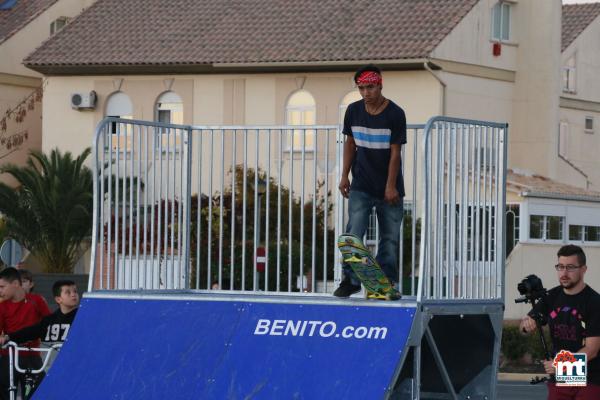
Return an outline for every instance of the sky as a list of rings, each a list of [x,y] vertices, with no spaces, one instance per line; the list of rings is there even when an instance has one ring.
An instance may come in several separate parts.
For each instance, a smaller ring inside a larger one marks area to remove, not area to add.
[[[562,3],[565,4],[583,3],[593,3],[600,2],[600,0],[563,0]]]

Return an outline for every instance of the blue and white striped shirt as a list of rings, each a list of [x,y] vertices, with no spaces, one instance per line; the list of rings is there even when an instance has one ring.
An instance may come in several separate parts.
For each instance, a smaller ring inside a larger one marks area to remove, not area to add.
[[[353,137],[357,147],[352,167],[352,177],[351,190],[361,191],[383,199],[386,185],[391,152],[391,144],[405,144],[407,140],[406,129],[406,119],[404,111],[397,105],[391,101],[379,115],[371,115],[366,111],[364,101],[360,100],[349,105],[346,111],[344,122],[343,133]],[[401,197],[405,195],[402,172],[400,168],[397,180],[397,189]]]

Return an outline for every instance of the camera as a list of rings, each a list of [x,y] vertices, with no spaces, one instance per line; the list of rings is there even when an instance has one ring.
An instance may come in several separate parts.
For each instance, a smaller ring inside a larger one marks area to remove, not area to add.
[[[531,274],[524,278],[517,286],[518,290],[522,297],[515,299],[515,303],[531,303],[532,307],[532,311],[528,315],[536,321],[536,328],[538,332],[540,341],[544,350],[546,360],[551,360],[551,354],[549,353],[545,338],[541,327],[547,323],[547,319],[542,312],[536,310],[536,303],[547,295],[547,291],[544,287],[542,281],[538,276]],[[530,384],[537,384],[547,381],[551,381],[552,377],[545,377],[541,378],[536,376],[537,377],[531,379]]]
[[[522,297],[515,299],[515,303],[534,303],[546,295],[547,291],[543,286],[542,280],[537,276],[532,274],[523,279],[517,286],[518,290]]]

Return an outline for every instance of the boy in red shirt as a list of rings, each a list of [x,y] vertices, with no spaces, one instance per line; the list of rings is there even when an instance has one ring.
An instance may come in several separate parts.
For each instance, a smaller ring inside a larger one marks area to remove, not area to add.
[[[33,292],[35,284],[32,273],[28,270],[22,269],[18,269],[19,274],[21,278],[21,285],[26,295],[26,299],[29,301],[35,302],[39,310],[46,310],[50,313],[49,307],[44,297],[40,295]]]
[[[19,271],[14,268],[7,268],[0,272],[0,297],[3,301],[0,305],[0,333],[9,334],[28,326],[38,323],[45,316],[51,314],[48,305],[40,295],[26,293],[22,286]],[[0,399],[9,399],[9,359],[7,350],[3,348],[0,352]],[[37,369],[41,367],[41,360],[38,352],[24,352],[20,354],[20,366],[24,368]],[[24,344],[25,347],[39,347],[41,341],[35,340]],[[15,384],[22,384],[23,376],[15,371]]]

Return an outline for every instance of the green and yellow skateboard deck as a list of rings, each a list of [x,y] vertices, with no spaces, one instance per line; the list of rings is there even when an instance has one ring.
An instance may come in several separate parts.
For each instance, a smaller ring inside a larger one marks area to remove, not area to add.
[[[393,287],[392,284],[370,252],[357,236],[350,234],[342,234],[338,239],[337,245],[342,255],[343,261],[346,264],[353,270],[357,277],[367,290],[367,298],[387,300],[396,300],[401,298],[400,292]]]

